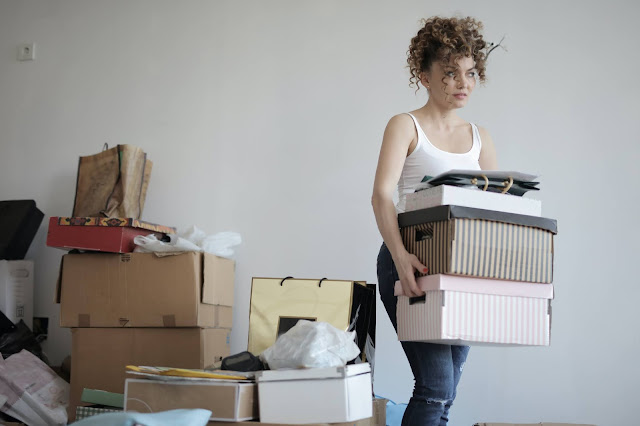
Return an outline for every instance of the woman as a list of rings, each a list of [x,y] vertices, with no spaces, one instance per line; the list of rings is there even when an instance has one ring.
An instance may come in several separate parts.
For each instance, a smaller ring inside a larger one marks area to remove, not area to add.
[[[377,224],[384,241],[378,257],[378,275],[381,298],[396,331],[396,298],[393,294],[394,282],[399,279],[405,295],[418,296],[425,294],[416,285],[415,275],[417,271],[427,273],[429,265],[423,265],[415,255],[408,253],[403,245],[398,227],[397,213],[404,211],[406,194],[411,193],[425,175],[434,176],[452,169],[497,169],[494,143],[486,130],[464,121],[455,111],[465,106],[478,80],[484,83],[485,75],[486,44],[480,33],[483,24],[472,18],[449,18],[433,17],[423,21],[424,25],[412,40],[408,52],[408,63],[411,75],[410,84],[422,85],[428,91],[428,101],[421,109],[392,117],[385,130],[376,173],[372,201]],[[414,391],[404,415],[402,425],[447,425],[450,407],[456,395],[456,389],[469,348],[465,346],[445,345],[416,342],[401,342],[416,380]],[[397,184],[399,199],[395,207],[392,199]]]

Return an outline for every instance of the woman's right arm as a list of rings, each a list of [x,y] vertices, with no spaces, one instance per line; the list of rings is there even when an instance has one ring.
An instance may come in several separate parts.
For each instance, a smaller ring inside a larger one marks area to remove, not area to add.
[[[415,278],[415,270],[426,272],[426,268],[415,255],[408,253],[403,244],[399,230],[396,211],[393,201],[393,194],[401,174],[410,147],[417,137],[412,119],[404,113],[391,118],[385,130],[377,167],[372,198],[372,204],[378,228],[391,254],[399,276],[404,294],[408,296],[418,296],[425,293],[417,288]]]

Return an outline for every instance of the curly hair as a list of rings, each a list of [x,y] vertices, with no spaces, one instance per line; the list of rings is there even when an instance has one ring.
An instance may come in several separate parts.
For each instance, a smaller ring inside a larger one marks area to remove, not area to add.
[[[481,32],[483,25],[480,21],[470,17],[462,18],[444,18],[437,16],[422,20],[423,26],[412,39],[407,54],[407,61],[411,76],[409,86],[415,85],[419,91],[420,74],[429,71],[434,61],[438,61],[447,66],[452,58],[470,57],[474,60],[479,80],[484,83],[486,79],[485,74],[485,67],[487,43],[483,39]]]

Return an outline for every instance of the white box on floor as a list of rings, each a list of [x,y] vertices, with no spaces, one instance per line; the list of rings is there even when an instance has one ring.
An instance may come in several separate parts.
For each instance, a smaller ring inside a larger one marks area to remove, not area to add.
[[[260,423],[300,424],[349,422],[372,417],[372,392],[370,366],[367,362],[339,367],[304,369],[272,370],[261,371],[256,374],[258,389]]]
[[[514,195],[483,191],[478,189],[458,187],[446,185],[441,185],[420,191],[406,195],[406,199],[405,212],[412,211],[443,205],[454,205],[519,214],[533,216],[541,216],[541,201]]]
[[[461,345],[485,344],[496,345],[517,345],[548,346],[550,342],[551,310],[551,300],[553,296],[553,284],[548,284],[486,279],[439,274],[417,278],[417,283],[419,288],[426,292],[424,298],[411,298],[402,295],[402,288],[398,280],[395,285],[395,293],[398,297],[397,308],[398,339],[402,341],[417,341]]]
[[[22,319],[31,330],[33,326],[33,297],[34,275],[34,262],[31,260],[0,260],[0,309],[12,322],[17,323]]]

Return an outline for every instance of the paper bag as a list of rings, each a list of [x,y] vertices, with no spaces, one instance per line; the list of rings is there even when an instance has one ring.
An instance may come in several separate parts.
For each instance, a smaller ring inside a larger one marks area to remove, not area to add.
[[[140,219],[143,209],[152,167],[152,163],[142,149],[131,145],[119,145],[95,155],[80,157],[79,162],[76,189],[76,194],[73,211],[73,217],[115,217]]]
[[[324,321],[343,331],[356,331],[356,342],[364,355],[371,313],[375,305],[375,293],[365,282],[338,280],[296,279],[288,277],[284,278],[253,278],[252,285],[250,307],[248,352],[258,355],[275,343],[276,339],[296,324],[298,320]]]

